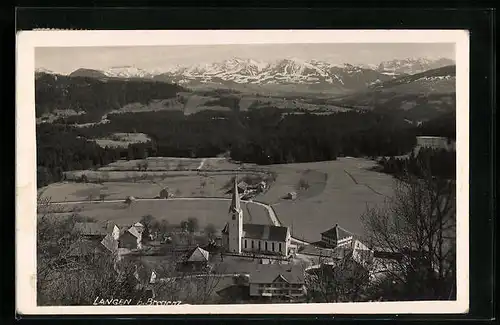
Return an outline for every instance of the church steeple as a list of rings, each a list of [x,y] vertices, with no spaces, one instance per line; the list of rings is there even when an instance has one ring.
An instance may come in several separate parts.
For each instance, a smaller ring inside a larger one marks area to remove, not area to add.
[[[234,182],[233,191],[232,195],[232,199],[231,204],[229,209],[229,213],[238,213],[241,211],[240,198],[238,190],[237,182],[237,178],[235,175]]]
[[[238,191],[238,184],[237,177],[235,177],[233,186],[233,190],[231,204],[229,208],[229,213],[231,217],[228,223],[228,245],[229,251],[240,254],[242,250],[243,223],[243,212],[241,208],[240,199]]]

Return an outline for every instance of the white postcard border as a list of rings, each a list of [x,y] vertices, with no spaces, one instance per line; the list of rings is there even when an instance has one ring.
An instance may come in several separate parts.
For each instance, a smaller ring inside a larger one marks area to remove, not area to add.
[[[227,314],[420,314],[463,313],[468,311],[469,305],[469,36],[467,31],[459,30],[254,30],[136,31],[23,31],[17,33],[16,66],[16,254],[16,309],[19,314]],[[318,304],[214,305],[140,306],[58,306],[42,307],[36,305],[36,153],[34,72],[35,68],[34,53],[35,47],[118,46],[209,45],[222,44],[288,44],[293,43],[455,43],[456,53],[457,171],[457,301],[342,303]]]

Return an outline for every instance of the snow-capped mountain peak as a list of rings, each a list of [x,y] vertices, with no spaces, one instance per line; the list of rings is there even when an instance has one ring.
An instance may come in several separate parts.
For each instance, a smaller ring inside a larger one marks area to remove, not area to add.
[[[103,71],[105,75],[109,77],[130,78],[139,77],[137,78],[152,77],[151,73],[143,69],[138,68],[134,66],[115,66]]]
[[[172,65],[149,70],[144,69],[134,66],[125,66],[111,67],[103,71],[102,74],[109,77],[128,78],[142,78],[175,83],[186,86],[212,83],[230,86],[236,84],[275,85],[287,85],[302,84],[318,89],[353,90],[365,88],[371,85],[382,83],[400,76],[413,74],[445,66],[455,64],[452,60],[446,59],[408,58],[385,61],[377,65],[343,63],[339,64],[320,60],[305,60],[294,57],[289,57],[273,61],[266,62],[248,58],[235,57],[216,62],[202,62],[192,65]]]
[[[50,74],[54,74],[56,73],[51,70],[41,67],[35,69],[35,73],[43,73]]]
[[[456,64],[453,60],[444,58],[434,60],[427,58],[404,58],[402,59],[397,59],[386,61],[381,62],[378,66],[377,70],[382,73],[390,75],[409,75],[423,72],[429,70],[439,68],[444,66]]]

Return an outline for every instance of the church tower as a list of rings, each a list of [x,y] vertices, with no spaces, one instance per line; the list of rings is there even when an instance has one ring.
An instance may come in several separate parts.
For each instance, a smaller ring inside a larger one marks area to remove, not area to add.
[[[231,204],[229,210],[230,219],[228,223],[228,227],[229,251],[234,252],[240,254],[242,246],[243,222],[243,212],[241,208],[240,200],[237,183],[237,178],[235,177],[233,189],[232,198]]]

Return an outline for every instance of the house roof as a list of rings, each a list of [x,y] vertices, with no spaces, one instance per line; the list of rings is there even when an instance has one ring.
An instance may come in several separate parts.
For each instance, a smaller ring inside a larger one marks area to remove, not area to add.
[[[191,251],[188,255],[187,261],[190,262],[203,262],[208,261],[209,257],[209,252],[199,247],[196,247],[195,249]]]
[[[249,184],[244,181],[240,181],[237,185],[238,188],[247,189],[245,188],[249,187]]]
[[[113,238],[112,235],[108,234],[107,234],[101,242],[101,243],[106,249],[112,253],[116,253],[118,250],[118,241]]]
[[[105,227],[101,224],[94,222],[76,222],[73,229],[82,235],[106,235],[106,231]]]
[[[262,283],[264,284],[276,282],[286,282],[292,284],[300,284],[304,283],[304,270],[301,266],[297,265],[293,265],[285,264],[287,265],[273,264],[256,264],[254,268],[250,272],[250,276],[249,283],[252,284]]]
[[[131,233],[134,237],[139,238],[141,237],[141,234],[138,229],[135,226],[128,228],[128,232]]]
[[[78,256],[90,256],[96,254],[105,252],[105,248],[100,242],[92,240],[84,239],[79,239],[70,245],[67,256],[71,257]]]
[[[354,235],[350,232],[344,229],[337,224],[334,227],[320,234],[338,241],[348,237],[350,237]]]
[[[268,225],[252,224],[243,224],[243,237],[251,239],[267,240],[274,241],[285,241],[287,238],[288,228],[286,227]]]

